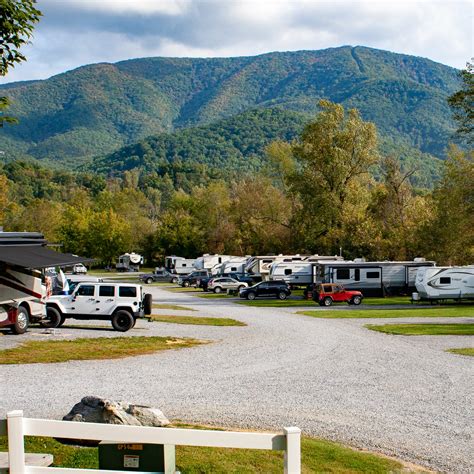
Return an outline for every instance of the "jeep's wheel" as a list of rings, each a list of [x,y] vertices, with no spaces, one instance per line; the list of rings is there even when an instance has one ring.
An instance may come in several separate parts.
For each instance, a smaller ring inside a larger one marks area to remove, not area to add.
[[[150,278],[147,278],[145,282],[148,284],[149,284],[153,283],[153,278],[149,277]]]
[[[218,294],[222,292],[222,288],[220,287],[215,287],[213,291],[214,291],[214,293]]]
[[[285,300],[287,297],[286,293],[282,291],[278,293],[278,298],[281,300]]]
[[[184,281],[182,285],[184,287],[188,287],[190,286],[190,282],[188,281]]]
[[[52,307],[48,307],[46,310],[46,318],[41,321],[40,320],[40,325],[47,328],[56,328],[60,326],[61,322],[61,314],[57,309]]]
[[[118,331],[123,332],[127,331],[133,327],[135,323],[134,318],[128,311],[124,310],[120,310],[114,313],[111,320],[113,328]]]
[[[143,306],[145,315],[150,315],[152,312],[152,295],[150,294],[145,294],[143,300]]]
[[[65,323],[66,319],[67,318],[63,315],[61,315],[61,319],[59,324],[58,327],[64,326],[62,325]]]
[[[17,317],[15,323],[11,328],[12,332],[17,335],[22,334],[26,332],[29,326],[29,316],[28,311],[27,309],[23,307],[19,307],[18,310]]]
[[[362,298],[359,296],[354,296],[352,299],[352,304],[355,305],[360,305],[362,301]]]
[[[247,299],[250,300],[254,300],[256,296],[254,292],[249,292],[247,295]]]
[[[326,306],[331,306],[333,302],[332,298],[330,297],[325,297],[323,300],[323,305]]]

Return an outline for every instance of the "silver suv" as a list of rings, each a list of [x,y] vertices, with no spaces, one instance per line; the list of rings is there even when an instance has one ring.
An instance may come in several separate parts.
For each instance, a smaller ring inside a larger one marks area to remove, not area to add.
[[[208,289],[216,293],[220,293],[227,290],[236,290],[240,291],[242,289],[247,287],[248,285],[247,283],[239,281],[229,277],[223,277],[219,278],[215,278],[211,279],[208,283]]]
[[[60,327],[68,317],[81,320],[110,320],[114,329],[123,332],[127,331],[135,325],[136,319],[151,314],[152,302],[151,294],[144,294],[141,285],[126,283],[88,282],[80,282],[74,289],[73,293],[69,295],[56,295],[49,297],[46,301],[47,318],[49,327]]]

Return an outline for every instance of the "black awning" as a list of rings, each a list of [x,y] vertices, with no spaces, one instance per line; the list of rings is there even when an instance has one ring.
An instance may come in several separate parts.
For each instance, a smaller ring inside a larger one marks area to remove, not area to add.
[[[41,245],[0,245],[0,263],[3,262],[12,265],[35,269],[59,266],[67,266],[79,263],[90,262],[94,259],[80,257],[69,254],[59,253]]]

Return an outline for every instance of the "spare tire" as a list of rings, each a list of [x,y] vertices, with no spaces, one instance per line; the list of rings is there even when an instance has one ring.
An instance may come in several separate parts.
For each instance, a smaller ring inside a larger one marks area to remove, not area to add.
[[[151,315],[152,311],[152,295],[150,294],[145,294],[143,298],[143,306],[145,315]]]

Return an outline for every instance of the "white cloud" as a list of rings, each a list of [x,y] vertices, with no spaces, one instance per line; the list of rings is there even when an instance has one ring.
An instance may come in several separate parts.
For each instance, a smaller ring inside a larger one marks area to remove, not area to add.
[[[319,49],[344,45],[361,45],[425,57],[456,67],[463,67],[473,54],[473,4],[466,0],[451,1],[421,0],[395,2],[386,0],[335,1],[233,0],[39,0],[38,5],[45,14],[36,30],[32,45],[24,50],[29,61],[11,70],[3,82],[46,77],[85,64],[104,61],[111,62],[143,56],[173,56],[208,57],[253,55],[267,52],[306,49]]]

